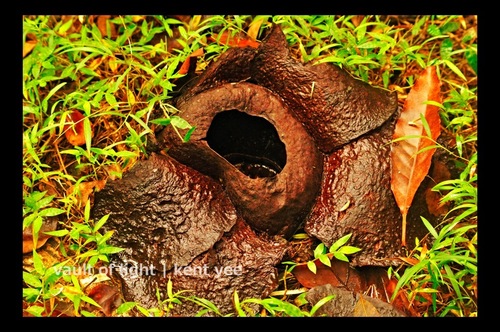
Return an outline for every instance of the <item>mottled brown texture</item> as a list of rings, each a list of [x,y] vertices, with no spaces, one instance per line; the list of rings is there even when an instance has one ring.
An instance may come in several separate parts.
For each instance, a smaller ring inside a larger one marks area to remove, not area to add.
[[[153,308],[158,307],[158,300],[156,296],[157,290],[164,289],[166,288],[160,284],[160,279],[163,274],[163,270],[151,270],[155,272],[148,274],[144,273],[140,274],[136,272],[131,264],[124,261],[115,256],[112,261],[112,275],[115,280],[118,280],[121,285],[121,291],[125,300],[136,302],[146,308]]]
[[[236,82],[251,81],[252,76],[251,69],[252,68],[251,63],[257,51],[253,48],[238,48],[230,48],[219,56],[217,60],[211,63],[197,79],[193,81],[190,85],[185,87],[185,91],[177,99],[177,103],[181,103],[186,100],[191,98],[195,95],[207,90],[226,83]]]
[[[384,125],[337,150],[329,155],[325,155],[321,192],[318,196],[311,212],[306,221],[305,228],[308,234],[315,236],[328,246],[346,234],[353,233],[348,245],[359,247],[363,250],[352,257],[351,262],[354,266],[362,266],[366,265],[383,266],[396,265],[401,263],[398,257],[404,254],[401,242],[402,219],[390,187],[391,179],[390,144],[397,114],[396,114],[384,124]],[[427,211],[425,207],[417,203],[410,217],[411,221],[409,226],[408,233],[412,238],[417,237],[422,238],[427,232],[423,224],[417,217]],[[413,243],[409,243],[409,247],[413,247]]]
[[[316,142],[318,147],[322,152],[329,153],[335,149],[382,125],[397,109],[397,95],[386,90],[374,87],[365,82],[354,78],[337,66],[327,63],[316,65],[304,65],[290,56],[285,37],[279,26],[275,25],[260,46],[257,54],[252,62],[252,77],[258,84],[268,88],[281,96],[285,102]]]
[[[239,219],[236,224],[212,249],[197,257],[189,264],[185,266],[175,266],[172,270],[158,271],[153,275],[137,278],[125,269],[116,269],[116,275],[121,281],[125,297],[131,301],[136,301],[147,307],[156,307],[156,288],[159,288],[163,298],[167,298],[165,292],[168,280],[172,280],[173,292],[188,290],[182,296],[194,296],[212,301],[223,314],[234,313],[234,309],[232,301],[234,292],[237,291],[240,299],[267,297],[278,285],[278,278],[276,266],[282,258],[286,249],[286,241],[279,237],[270,237],[264,234],[256,235],[244,221]],[[203,308],[185,299],[182,306],[175,306],[169,314],[176,316],[193,316]],[[208,312],[208,316],[215,315]]]
[[[322,171],[322,157],[314,142],[298,121],[294,119],[280,98],[267,89],[250,83],[243,82],[224,84],[198,94],[190,99],[181,101],[176,107],[181,111],[177,114],[196,127],[188,143],[184,143],[178,139],[177,134],[171,127],[166,127],[157,140],[168,149],[168,154],[183,163],[215,179],[220,179],[228,195],[236,208],[246,222],[255,229],[274,235],[278,234],[289,236],[301,225],[311,206],[318,192]],[[284,143],[286,150],[286,164],[280,173],[273,177],[252,179],[244,174],[211,148],[206,141],[207,133],[215,116],[224,110],[236,110],[266,119],[276,128],[280,140]]]
[[[152,154],[148,160],[139,162],[119,180],[109,181],[103,190],[96,193],[93,211],[94,218],[100,218],[107,214],[111,215],[103,228],[116,231],[108,243],[127,249],[119,255],[126,260],[159,270],[168,269],[175,265],[186,265],[198,255],[212,247],[235,223],[237,218],[236,211],[220,185],[211,179],[167,156]]]
[[[355,255],[352,260],[353,265],[390,265],[395,262],[397,257],[401,252],[400,232],[401,228],[400,213],[390,189],[390,141],[395,121],[388,121],[382,129],[366,135],[325,157],[323,177],[321,191],[311,213],[306,222],[305,228],[308,233],[316,237],[329,246],[338,239],[346,234],[353,233],[349,245],[360,247],[362,251]]]
[[[172,278],[174,290],[192,289],[195,295],[214,302],[223,314],[234,313],[233,296],[236,290],[241,301],[247,298],[266,298],[278,285],[278,273],[275,266],[281,261],[286,249],[286,241],[280,237],[270,237],[265,234],[256,235],[244,221],[240,220],[231,231],[218,242],[212,252],[200,257],[191,264],[192,267],[198,266],[202,268],[207,265],[207,274],[191,276],[171,271],[166,276]],[[187,306],[173,311],[178,314],[190,316],[195,310],[196,306],[185,305]]]

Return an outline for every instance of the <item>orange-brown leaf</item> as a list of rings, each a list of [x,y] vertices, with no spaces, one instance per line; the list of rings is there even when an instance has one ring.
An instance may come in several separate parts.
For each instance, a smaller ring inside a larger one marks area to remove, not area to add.
[[[394,298],[391,303],[395,308],[405,313],[409,316],[417,317],[420,316],[413,306],[408,300],[407,296],[403,290],[399,289],[398,294]],[[385,287],[386,293],[388,298],[392,298],[398,282],[394,277],[386,282]]]
[[[181,66],[178,73],[182,75],[184,75],[188,73],[191,63],[191,58],[195,58],[204,54],[204,52],[202,48],[192,52],[186,59]]]
[[[370,276],[366,274],[362,274],[357,270],[349,266],[349,263],[341,261],[332,258],[330,267],[323,264],[318,260],[314,261],[316,268],[316,274],[309,270],[306,264],[300,264],[295,267],[292,272],[296,278],[303,287],[310,288],[327,284],[333,285],[335,287],[342,287],[355,292],[361,292],[365,291],[364,287],[367,281]]]
[[[435,149],[430,146],[435,145],[435,141],[440,134],[441,127],[438,106],[426,103],[433,102],[441,103],[440,88],[440,82],[437,76],[435,67],[431,66],[425,69],[416,81],[408,95],[399,118],[396,124],[393,139],[397,140],[392,145],[391,157],[392,161],[392,171],[391,188],[403,218],[403,227],[402,244],[406,247],[406,216],[413,200],[415,193],[428,172]],[[420,117],[424,118],[430,130],[430,138]]]
[[[27,38],[23,46],[23,58],[30,54],[32,50],[33,50],[37,43],[36,37],[34,37],[34,35],[29,33],[26,38]]]
[[[231,36],[229,32],[226,30],[221,34],[217,35],[217,34],[212,35],[214,36],[209,37],[209,40],[218,42],[220,44],[226,45],[232,47],[245,47],[249,46],[250,47],[256,48],[260,45],[259,44],[258,42],[249,38],[243,37],[237,36],[239,35],[233,36]]]
[[[83,123],[84,117],[80,112],[75,110],[68,115],[67,123],[64,127],[65,136],[69,143],[75,146],[79,146],[85,144],[84,121]]]
[[[100,32],[103,37],[116,38],[118,34],[117,33],[115,25],[110,21],[111,16],[109,15],[99,15],[97,18],[97,26]],[[109,25],[109,36],[108,33],[108,23]]]
[[[88,296],[98,303],[101,307],[101,311],[107,316],[111,316],[116,308],[122,303],[120,296],[120,292],[117,287],[101,283],[94,286],[88,291]]]
[[[258,35],[264,19],[261,18],[261,19],[256,20],[251,22],[247,32],[248,37],[252,40],[257,40]]]
[[[70,186],[67,191],[67,195],[75,194],[78,201],[79,206],[85,206],[86,203],[90,195],[94,192],[94,187],[98,191],[102,190],[106,184],[106,180],[93,180],[95,181],[83,182],[79,183],[76,187],[74,186]]]
[[[353,316],[358,317],[382,317],[383,315],[375,305],[371,302],[367,300],[365,295],[361,294],[360,293],[359,299],[354,306],[353,311]]]

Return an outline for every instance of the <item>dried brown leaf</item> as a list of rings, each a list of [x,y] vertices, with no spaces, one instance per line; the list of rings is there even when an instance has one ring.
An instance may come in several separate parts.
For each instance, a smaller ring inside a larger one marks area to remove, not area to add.
[[[94,286],[88,292],[88,296],[97,302],[101,307],[101,311],[107,316],[111,316],[113,312],[121,303],[120,292],[117,287],[101,283]]]
[[[115,180],[119,178],[121,178],[123,171],[120,166],[119,164],[113,164],[109,165],[105,165],[104,168],[110,180]],[[102,188],[98,188],[99,191]]]
[[[395,127],[391,152],[392,164],[392,171],[391,188],[402,215],[402,245],[406,247],[406,217],[416,192],[429,170],[435,149],[435,141],[440,134],[441,126],[440,127],[439,107],[427,102],[434,102],[441,103],[440,82],[434,66],[430,66],[419,76],[409,93]]]
[[[116,38],[118,34],[117,33],[115,25],[110,21],[111,16],[109,15],[99,15],[97,18],[97,26],[100,32],[103,37]],[[109,36],[108,33],[108,23],[109,25]]]
[[[378,309],[370,302],[366,300],[364,295],[360,294],[359,300],[356,303],[353,310],[353,316],[358,317],[378,317],[382,316]]]
[[[51,236],[45,234],[45,232],[57,230],[57,220],[53,218],[46,218],[43,222],[41,227],[38,233],[36,244],[36,248],[35,247],[35,243],[33,237],[33,224],[23,230],[23,253],[27,253],[32,252],[33,248],[38,249],[41,248]]]
[[[84,115],[79,112],[75,110],[68,115],[67,119],[67,123],[64,127],[65,136],[69,143],[75,146],[79,146],[85,144],[85,138],[84,119]]]
[[[34,48],[36,46],[37,42],[36,40],[28,40],[24,43],[23,48],[23,58],[30,54],[31,52]]]
[[[204,50],[201,48],[197,50],[192,52],[186,59],[181,66],[178,73],[182,75],[184,75],[188,73],[190,69],[191,65],[191,59],[195,57],[194,61],[196,61],[196,58],[204,54]],[[195,65],[194,68],[192,69],[195,69]]]
[[[344,287],[347,289],[358,292],[364,291],[365,280],[365,276],[361,275],[357,270],[349,266],[349,263],[332,259],[330,268],[323,264],[318,260],[314,261],[316,268],[316,274],[309,270],[306,264],[300,264],[295,267],[292,272],[301,285],[307,288],[311,288],[327,284],[337,287]]]
[[[232,47],[251,47],[255,48],[259,47],[259,42],[253,40],[247,36],[238,36],[240,35],[232,36],[227,30],[220,34],[215,34],[209,37],[209,40],[217,42],[220,44],[225,45]]]
[[[78,202],[79,206],[85,206],[86,203],[90,195],[94,191],[94,187],[99,192],[105,185],[107,180],[94,180],[96,181],[80,182],[75,189],[75,185],[68,188],[68,194],[75,192],[77,199],[78,197]]]
[[[248,37],[253,40],[257,40],[261,25],[262,25],[263,21],[262,17],[261,19],[255,20],[251,22],[247,32]]]
[[[390,302],[393,306],[395,308],[400,311],[405,313],[409,316],[416,317],[420,316],[418,312],[414,309],[412,305],[409,301],[404,291],[400,289],[394,299]],[[398,282],[396,278],[392,278],[385,283],[385,291],[388,297],[388,298],[392,298]]]

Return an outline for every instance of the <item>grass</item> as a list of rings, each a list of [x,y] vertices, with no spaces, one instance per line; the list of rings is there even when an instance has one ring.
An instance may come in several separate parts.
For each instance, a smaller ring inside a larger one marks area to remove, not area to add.
[[[197,57],[196,72],[200,73],[229,47],[211,39],[212,34],[249,35],[261,40],[273,22],[281,25],[294,57],[305,63],[330,62],[343,68],[354,76],[374,85],[397,91],[402,104],[421,69],[434,65],[442,82],[443,102],[441,106],[442,131],[440,147],[454,162],[455,177],[437,184],[434,188],[451,207],[439,226],[434,228],[423,219],[433,246],[427,247],[420,240],[401,266],[387,269],[398,281],[396,291],[403,294],[419,316],[475,316],[477,312],[477,77],[477,25],[475,17],[429,15],[413,17],[379,16],[235,16],[192,16],[188,17],[130,16],[103,17],[91,16],[25,16],[22,21],[25,50],[23,69],[23,230],[31,228],[36,246],[44,222],[56,219],[59,227],[50,234],[54,237],[55,251],[51,257],[44,246],[23,257],[23,307],[26,315],[43,316],[69,315],[84,316],[102,315],[76,276],[57,273],[63,267],[74,267],[83,263],[97,267],[105,265],[109,255],[119,250],[106,244],[112,233],[99,233],[104,220],[91,220],[89,214],[94,190],[102,185],[104,180],[119,178],[138,161],[148,157],[147,146],[158,129],[165,125],[181,128],[191,128],[168,103],[184,83],[180,67],[193,52],[203,49],[203,54]],[[284,295],[281,299],[238,299],[234,316],[253,315],[244,309],[248,302],[256,302],[268,316],[308,316],[315,309],[300,301],[300,306],[292,304],[294,297]],[[183,301],[198,301],[201,310],[218,311],[203,299],[177,295],[153,311],[128,303],[113,315],[121,316],[133,309],[144,315],[168,315],[168,305],[181,305]],[[75,147],[67,139],[72,132],[84,143]],[[82,115],[80,128],[73,123],[77,112]],[[71,309],[61,311],[66,303]]]

